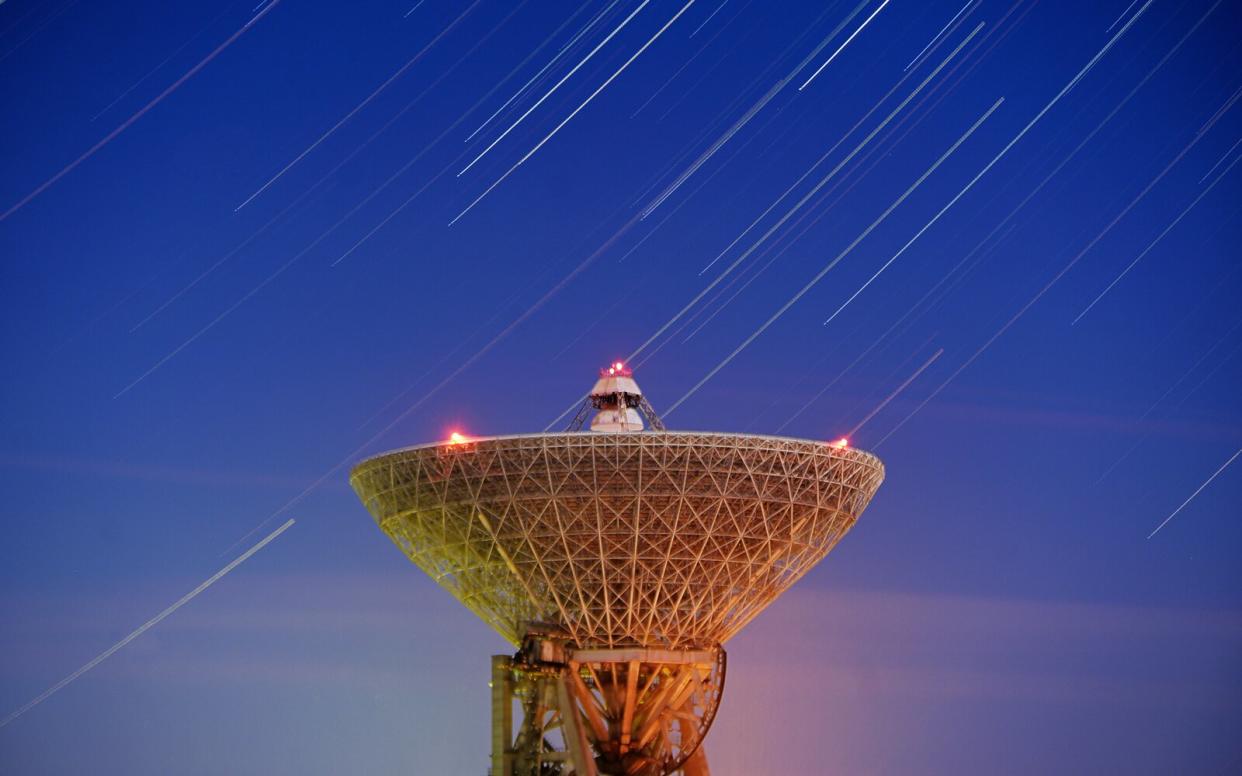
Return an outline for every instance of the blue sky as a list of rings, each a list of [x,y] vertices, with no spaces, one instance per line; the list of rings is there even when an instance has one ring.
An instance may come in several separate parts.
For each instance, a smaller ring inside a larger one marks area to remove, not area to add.
[[[708,746],[716,772],[962,773],[1220,772],[1237,767],[1242,716],[1242,468],[1226,467],[1157,535],[1146,537],[1242,447],[1239,183],[1239,11],[1232,2],[997,3],[888,3],[802,91],[800,85],[880,4],[696,1],[550,139],[450,227],[449,223],[564,121],[686,4],[652,1],[463,175],[459,172],[623,22],[640,3],[381,3],[175,4],[10,0],[0,6],[0,193],[5,372],[0,457],[7,534],[0,559],[0,709],[18,708],[200,583],[240,550],[233,545],[283,507],[297,525],[198,599],[0,732],[0,768],[23,773],[308,773],[483,772],[487,761],[487,657],[506,646],[390,546],[348,488],[347,467],[369,454],[465,431],[477,435],[540,431],[587,388],[599,366],[633,352],[718,277],[720,283],[640,356],[635,374],[658,411],[680,401],[669,426],[834,439],[866,418],[941,348],[944,352],[853,435],[886,462],[887,481],[851,535],[785,597],[730,644],[729,690]],[[869,227],[1000,99],[1004,102],[824,276],[697,391],[687,393]],[[828,325],[823,323],[943,208],[1105,47],[1098,63]],[[728,139],[645,219],[646,207],[724,137]],[[712,267],[701,271],[775,201],[779,204]],[[825,40],[800,76],[760,101]],[[846,158],[841,170],[799,208],[794,203]],[[886,125],[880,123],[942,63],[946,64]]]

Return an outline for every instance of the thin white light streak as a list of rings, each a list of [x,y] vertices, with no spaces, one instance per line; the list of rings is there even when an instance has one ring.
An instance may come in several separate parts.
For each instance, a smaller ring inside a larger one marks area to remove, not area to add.
[[[838,374],[833,380],[823,386],[795,412],[776,428],[777,434],[794,421],[856,366],[862,361],[917,310],[945,283],[982,248],[990,237],[990,235],[972,249],[916,302],[845,367]],[[964,271],[962,277],[968,273],[1005,239],[1015,228],[1011,227],[998,239]],[[920,317],[933,307],[939,300],[920,313]],[[941,299],[949,293],[947,289]],[[913,324],[917,317],[909,323]],[[848,339],[854,339],[852,334]]]
[[[158,361],[141,375],[113,396],[114,400],[125,394],[218,324],[290,268],[377,196],[455,129],[498,88],[499,84],[478,100],[447,128],[429,143],[425,144],[412,158],[304,248],[262,280],[248,292]],[[252,241],[338,170],[401,116],[400,112],[289,205],[261,227],[241,244],[236,247],[174,296],[174,300]],[[429,187],[443,176],[463,157],[463,153],[428,181],[379,224],[358,241],[343,255],[333,262],[333,267],[355,250]],[[410,107],[460,64],[464,57],[431,83],[406,108]],[[477,42],[466,56],[488,39],[517,11],[516,7],[499,25]],[[169,300],[158,309],[162,310],[173,300]],[[152,317],[148,316],[139,326]]]
[[[798,91],[803,91],[841,52],[875,17],[888,4],[890,0],[883,0],[879,7],[863,22],[819,68],[799,87]]]
[[[764,266],[757,271],[744,283],[740,286],[708,315],[682,340],[681,344],[686,344],[722,312],[742,293],[746,290],[749,286],[777,257],[773,256]],[[692,322],[695,316],[691,316],[681,328],[671,334],[664,344],[666,344],[682,330]],[[649,360],[662,346],[648,352],[643,358],[643,362]],[[712,301],[716,301],[729,289],[727,285]],[[737,276],[731,283],[742,276]]]
[[[567,51],[588,31],[611,10],[618,0],[614,1],[598,13],[563,46],[557,52],[541,69],[524,84],[463,141],[467,143],[471,140],[498,115],[516,99],[526,92],[529,86],[537,80]],[[549,43],[556,35],[585,9],[589,4],[589,0],[572,15],[520,63],[515,70],[523,66]]]
[[[689,153],[691,148],[713,132],[715,128],[752,90],[754,86],[767,78],[772,70],[809,35],[810,31],[834,11],[831,5],[825,4],[825,9],[811,22],[806,26],[806,30],[796,38],[747,86],[738,90],[737,95],[715,120],[689,144],[686,151],[677,155],[634,202],[644,199],[659,183],[668,172],[679,165]],[[794,75],[812,61],[831,41],[834,36],[867,5],[870,0],[860,0],[857,6],[794,69]],[[727,53],[705,70],[689,89],[668,108],[655,122],[660,123],[670,115],[708,79],[727,58]],[[745,10],[745,5],[721,28],[714,33],[713,40]],[[747,0],[747,7],[754,0]]]
[[[727,356],[706,375],[662,414],[666,417],[684,402],[758,337],[814,286],[897,208],[950,156],[1000,107],[1005,98],[1000,98],[948,149],[878,217],[844,249]]]
[[[196,74],[245,33],[257,21],[278,5],[281,0],[274,0],[180,77],[85,152],[16,203],[0,214],[0,222],[5,220],[92,156]]]
[[[666,89],[691,65],[701,56],[722,33],[729,28],[732,24],[746,9],[751,4],[749,0],[732,17],[713,33],[711,37],[689,58],[658,88],[651,93],[648,97],[629,117],[632,119],[636,118],[638,114],[654,101]],[[663,176],[663,172],[657,178],[655,182],[648,188],[653,188]],[[673,162],[668,165],[670,169],[675,165],[678,160],[676,157]],[[713,121],[708,130],[717,123],[717,121]],[[645,190],[643,195],[638,198],[640,201],[647,192]],[[687,94],[694,92],[692,88]],[[727,108],[725,114],[730,110]],[[681,99],[685,99],[684,95]],[[692,143],[692,146],[697,143]]]
[[[839,146],[880,107],[910,76],[905,74],[848,130],[814,163],[782,193],[700,271],[699,275],[703,275],[722,258],[765,218],[816,169],[832,155]],[[933,72],[933,76],[969,42],[984,25],[982,21],[966,38]],[[914,90],[916,94],[930,81],[930,76]]]
[[[1126,15],[1134,6],[1137,2],[1137,0],[1133,0],[1126,8],[1106,30],[1106,34],[1112,30]]]
[[[77,5],[81,0],[70,0],[58,9],[42,19],[38,25],[12,47],[0,56],[0,62],[4,61],[42,31],[50,24],[59,18],[67,11]],[[16,22],[4,31],[5,35],[16,26]],[[25,18],[24,14],[18,22]]]
[[[285,215],[309,197],[341,169],[357,156],[379,137],[383,134],[404,115],[409,112],[434,88],[454,71],[485,43],[502,28],[525,3],[524,0],[513,7],[512,11],[494,27],[474,43],[465,54],[429,83],[409,102],[366,139],[323,175],[291,202],[251,233],[251,235],[230,250],[201,272],[191,281],[157,307],[129,330],[130,335],[143,327],[177,300],[182,297],[218,269],[244,248],[263,234]],[[378,194],[382,190],[419,159],[432,147],[448,134],[448,130],[427,144],[391,178],[383,183],[357,206],[346,215],[347,219]],[[509,78],[505,77],[474,103],[449,129],[455,129],[489,97]],[[328,228],[328,233],[334,231],[345,219]],[[312,244],[318,245],[320,238]],[[512,77],[513,71],[508,74]]]
[[[707,185],[725,168],[723,164],[704,178],[691,193],[673,208],[633,246],[616,261],[622,263],[635,252],[700,191]],[[556,360],[603,321],[610,319],[611,313],[631,296],[632,292],[623,295],[591,325],[581,329],[580,334],[550,359]],[[737,148],[730,157],[730,161],[735,158],[755,140],[755,135]],[[637,219],[632,219],[610,240],[614,242],[632,226],[637,223]]]
[[[418,2],[406,12],[403,16],[403,18],[407,18],[426,2],[426,0],[418,0]]]
[[[234,208],[234,212],[239,211],[260,195],[372,101],[390,85],[421,59],[430,49],[457,26],[482,0],[475,0],[457,17],[417,53],[398,69],[344,116],[240,204]]]
[[[597,88],[576,108],[529,151],[474,200],[447,225],[451,226],[455,223],[531,157],[584,108],[665,32],[672,24],[676,22],[696,0],[690,0],[650,38],[606,80]],[[642,4],[646,5],[647,0]]]
[[[1034,118],[981,170],[943,209],[939,212],[905,245],[869,279],[827,319],[823,322],[825,326],[829,323],[882,273],[916,240],[950,208],[997,162],[1037,123],[1048,110],[1067,93],[1071,90],[1076,83],[1091,69],[1098,60],[1108,49],[1126,30],[1150,4],[1150,0],[1122,30],[1118,32],[1116,36],[1088,64],[1084,69],[1077,74]],[[1081,144],[1067,157],[1066,161],[1076,153],[1108,120],[1116,113],[1115,109]],[[1051,176],[1050,174],[1034,191],[1038,191]],[[1137,86],[1127,97],[1122,103],[1122,106],[1137,89]],[[1019,206],[1019,207],[1030,199],[1029,195]],[[1052,174],[1059,170],[1064,162],[1054,170]],[[1138,85],[1140,86],[1145,83],[1146,79]],[[1186,40],[1184,35],[1182,41]],[[1012,217],[1013,213],[1009,215]],[[1175,51],[1177,47],[1173,49]]]
[[[1148,245],[1133,261],[1128,264],[1116,278],[1071,322],[1071,326],[1076,324],[1115,286],[1189,213],[1242,158],[1238,157],[1232,162],[1154,239]]]
[[[527,0],[523,0],[514,6],[512,11],[488,32],[481,37],[455,62],[443,71],[399,111],[310,186],[248,237],[216,261],[130,329],[130,334],[143,326],[185,294],[261,235],[313,193],[364,150],[377,138],[385,132],[499,31],[525,4]],[[333,231],[398,177],[462,122],[507,81],[508,76],[495,85],[469,108],[446,130],[429,143],[423,145],[420,151],[391,177],[383,183],[311,245],[312,247]]]
[[[912,244],[934,224],[994,166],[1046,113],[1059,99],[1071,89],[1100,56],[1098,53],[1096,58],[1040,111],[1023,129],[968,182],[942,209],[856,291],[830,316],[824,321],[824,325],[828,324],[909,248]]]
[[[864,425],[874,417],[916,379],[933,363],[944,353],[944,349],[940,348],[921,366],[896,389],[865,417],[845,434],[846,439],[852,439]]]
[[[412,165],[450,131],[451,127],[435,140],[421,149],[418,154],[360,202],[354,206],[309,244],[272,272],[245,294],[163,357],[113,396],[115,400],[127,393],[212,329],[289,269],[355,214]],[[331,266],[338,264],[374,234],[401,210],[447,172],[449,168],[445,167],[435,176],[427,182],[378,225],[357,242],[343,255],[333,262]]]
[[[916,56],[911,61],[903,70],[903,72],[908,71],[928,50],[935,43],[936,43],[945,32],[966,10],[970,6],[977,0],[967,0],[966,4],[954,15]]]
[[[1189,497],[1154,530],[1146,538],[1150,539],[1164,527],[1220,474],[1237,459],[1242,452],[1242,448],[1240,448]]]
[[[400,177],[463,122],[505,82],[517,69],[513,69],[507,77],[496,84],[444,130],[429,143],[425,144],[414,156],[349,211],[313,243],[312,247],[354,215]],[[462,152],[412,194],[329,265],[335,267],[378,232],[428,188],[440,179],[466,155]],[[467,56],[495,33],[524,4],[524,0],[502,22],[473,46]],[[448,74],[447,70],[420,94],[420,98]],[[463,57],[450,71],[463,61]]]
[[[700,300],[705,295],[751,255],[755,250],[780,228],[867,145],[924,88],[983,27],[981,22],[949,55],[866,136],[831,170],[809,191],[800,199],[774,224],[672,318],[625,360],[630,361]]]
[[[761,268],[755,273],[709,315],[703,320],[682,340],[682,344],[686,343],[692,338],[721,312],[738,296],[769,266],[773,263],[780,254],[776,254]],[[658,351],[692,323],[695,317],[705,312],[706,306],[688,318],[678,329],[673,331],[665,342],[648,351],[635,364],[640,365],[651,359]],[[715,171],[701,182],[691,194],[674,208],[660,223],[661,225],[684,205],[724,167]],[[714,299],[708,302],[708,305],[720,299],[724,294],[741,276],[735,276],[734,280],[720,290]],[[745,149],[745,144],[737,150]]]
[[[1242,142],[1242,138],[1239,138],[1231,147],[1207,172],[1199,181],[1200,184],[1210,176],[1233,152]]]
[[[636,215],[591,254],[533,303],[527,307],[503,329],[453,369],[450,373],[429,389],[420,391],[418,399],[399,413],[386,425],[331,467],[303,490],[265,518],[230,547],[226,552],[243,542],[274,519],[290,509],[325,482],[339,470],[351,464],[375,442],[386,434],[484,356],[494,347],[541,309],[544,305],[590,266],[601,255],[610,249],[638,220]]]
[[[778,81],[740,118],[705,151],[654,200],[643,209],[641,218],[645,219],[655,210],[739,131],[782,90],[804,68],[825,48],[838,33],[865,7],[867,0],[863,0],[858,6],[831,31],[826,35],[819,45],[799,62],[788,75]]]
[[[263,234],[273,225],[311,194],[339,168],[339,166],[288,204],[243,241],[231,249],[168,298],[130,328],[128,333],[132,334],[157,317],[161,313],[194,288],[252,242]],[[352,155],[343,161],[348,161]]]
[[[457,174],[458,178],[470,169],[555,92],[582,67],[604,46],[623,29],[627,26],[630,21],[649,4],[650,0],[644,0],[641,4],[636,8],[548,91],[533,104],[516,120],[497,137],[461,170]]]
[[[737,94],[729,103],[712,121],[704,123],[703,128],[675,155],[671,158],[630,203],[630,207],[637,207],[641,201],[648,198],[666,176],[686,160],[701,142],[715,132],[736,107],[741,104],[754,86],[766,77],[773,64],[760,73],[754,80],[743,88],[739,89]],[[696,90],[699,84],[719,66],[719,60],[701,76],[677,102],[679,103]],[[717,30],[709,41],[704,44],[699,53],[721,34],[721,30]],[[729,25],[742,13],[743,8],[730,19]],[[665,88],[669,82],[665,82],[656,93]],[[644,105],[630,117],[634,118]],[[788,47],[782,56],[788,52]]]
[[[904,419],[876,444],[876,448],[899,429],[945,388],[954,379],[980,356],[1034,305],[1098,243],[1176,165],[1199,141],[1224,112],[1218,111],[1210,121],[1107,225],[1046,284],[961,365]],[[1236,92],[1225,104],[1230,107],[1239,97]],[[1151,0],[1144,7],[1150,4]]]
[[[467,370],[535,313],[614,244],[616,240],[638,219],[634,218],[563,278],[552,288],[528,307],[495,336],[458,365],[447,375],[432,387],[420,392],[419,398],[393,418],[390,422],[336,463],[302,491],[269,515],[231,546],[226,552],[243,542],[274,519],[290,509],[325,482],[339,470],[353,462],[373,444],[434,396],[463,372]]]
[[[670,196],[691,176],[755,116],[761,109],[767,105],[786,84],[785,79],[778,82],[719,138],[689,167],[652,202],[643,210],[641,218],[645,219]]]
[[[980,246],[989,240],[1003,228],[1088,144],[1129,102],[1137,93],[1181,48],[1189,38],[1219,6],[1222,0],[1216,0],[1183,35],[1127,94],[1061,161],[1056,167],[1052,170],[1034,187],[1022,199],[980,242]],[[1094,63],[1094,59],[1071,81],[1069,89]],[[1107,46],[1110,46],[1126,31],[1122,29]],[[1146,5],[1135,16],[1131,23],[1146,10]]]
[[[1228,364],[1239,351],[1242,350],[1242,342],[1238,342],[1230,352],[1226,355],[1196,384],[1188,391],[1183,396],[1173,408],[1173,411],[1177,411],[1193,396],[1221,369]]]
[[[682,344],[686,344],[691,339],[718,315],[722,312],[773,264],[792,248],[794,243],[800,238],[800,234],[787,241],[783,248],[776,250],[769,249],[765,252],[768,256],[767,261],[757,269],[726,299],[721,303],[705,318],[682,340]],[[728,289],[740,280],[740,276],[735,276],[708,305],[719,300]],[[662,347],[662,345],[649,352],[643,357],[642,361],[647,361]],[[701,309],[679,328],[679,331],[687,327],[694,317],[702,313]],[[676,336],[678,332],[674,332],[664,344],[668,344],[672,337]],[[852,185],[841,196],[843,197],[854,186]]]
[[[631,362],[661,336],[738,266],[812,197],[890,122],[974,37],[985,25],[981,21],[944,60],[865,137],[852,149],[850,153],[809,192],[801,199],[774,225],[770,228],[740,256],[631,353],[624,360]],[[545,431],[550,429],[566,416],[577,409],[586,398],[585,394],[549,423]],[[776,201],[784,198],[788,191]],[[799,181],[806,177],[808,170]],[[843,142],[843,138],[833,148]]]
[[[385,226],[432,185],[443,177],[464,155],[460,155],[438,173],[427,181],[354,243],[336,259],[330,263],[329,267],[335,267],[355,252],[365,243]],[[352,215],[363,205],[404,172],[418,158],[416,158],[392,176],[366,199],[347,214],[346,218]]]
[[[210,28],[230,10],[236,2],[227,5],[216,15],[212,17],[209,21],[158,64],[148,71],[90,119],[92,123],[120,102],[134,90],[162,68],[178,54]],[[258,6],[251,13],[258,10]]]
[[[565,51],[571,48],[578,39],[591,27],[597,22],[605,18],[617,4],[618,0],[614,0],[605,7],[596,13],[594,17],[588,21],[587,25],[568,41],[564,43],[559,47],[558,51]],[[593,0],[587,0],[579,9],[579,11],[583,10],[593,2]],[[578,12],[573,15],[576,16]]]
[[[0,728],[4,727],[89,671],[182,607],[279,536],[294,524],[295,520],[290,519],[184,596],[84,665],[0,721]]]
[[[35,10],[39,10],[40,6],[36,3],[31,5],[26,11],[15,19],[11,20],[9,24],[0,31],[0,38],[6,36],[29,17]]]
[[[1182,374],[1152,405],[1134,421],[1132,425],[1141,424],[1175,390],[1236,331],[1242,326],[1241,320],[1223,335],[1187,369]],[[1150,428],[1145,434],[1107,468],[1095,481],[1092,485],[1098,485],[1105,479],[1146,441],[1152,432]],[[1193,392],[1193,390],[1183,396],[1182,400],[1175,408],[1180,406]]]
[[[696,34],[718,14],[729,1],[725,0],[689,35],[687,39],[693,38]]]

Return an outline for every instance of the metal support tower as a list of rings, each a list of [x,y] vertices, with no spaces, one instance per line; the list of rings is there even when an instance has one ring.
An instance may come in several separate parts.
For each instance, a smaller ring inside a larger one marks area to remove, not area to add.
[[[536,626],[530,629],[521,649],[514,657],[499,655],[492,657],[492,776],[711,776],[702,742],[715,716],[725,677],[724,650],[668,650],[637,648],[575,650],[553,629]],[[522,712],[515,728],[514,708]]]

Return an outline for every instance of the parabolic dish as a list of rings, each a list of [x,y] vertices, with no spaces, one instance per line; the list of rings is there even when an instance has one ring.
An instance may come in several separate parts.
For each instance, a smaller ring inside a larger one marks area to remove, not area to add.
[[[351,483],[382,529],[416,564],[516,646],[528,621],[560,626],[579,648],[702,649],[723,644],[831,550],[856,521],[884,479],[883,463],[869,452],[813,441],[743,434],[645,431],[632,433],[561,433],[494,437],[420,446],[383,454],[360,463],[352,472]]]

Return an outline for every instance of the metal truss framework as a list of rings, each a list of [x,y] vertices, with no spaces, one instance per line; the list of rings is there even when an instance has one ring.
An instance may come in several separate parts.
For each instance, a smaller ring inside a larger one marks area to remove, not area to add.
[[[566,432],[577,432],[583,429],[593,410],[599,410],[601,406],[598,397],[590,396],[584,400],[566,428]],[[666,427],[661,419],[645,396],[638,395],[635,400],[634,406],[646,420],[649,426],[654,430],[665,431]]]
[[[884,479],[884,465],[870,453],[807,440],[718,433],[647,431],[643,432],[545,434],[488,438],[408,448],[364,461],[354,469],[350,481],[383,531],[423,570],[521,650],[514,656],[493,658],[493,772],[494,776],[709,775],[703,743],[724,689],[724,643],[828,553],[853,525]]]
[[[464,443],[420,446],[379,456],[357,465],[350,480],[381,528],[414,562],[516,646],[528,622],[556,623],[576,648],[712,649],[724,643],[831,550],[855,522],[883,480],[884,468],[873,454],[812,441],[749,435],[682,432],[567,433],[485,438]]]
[[[678,773],[688,776],[710,776],[702,743],[717,710],[726,674],[724,649],[689,651],[652,650],[635,648],[614,650],[574,650],[559,639],[552,641],[528,636],[521,651],[512,658],[501,654],[492,658],[492,773],[496,776],[599,776],[603,774],[650,776]],[[520,722],[514,726],[514,705],[520,709]]]

